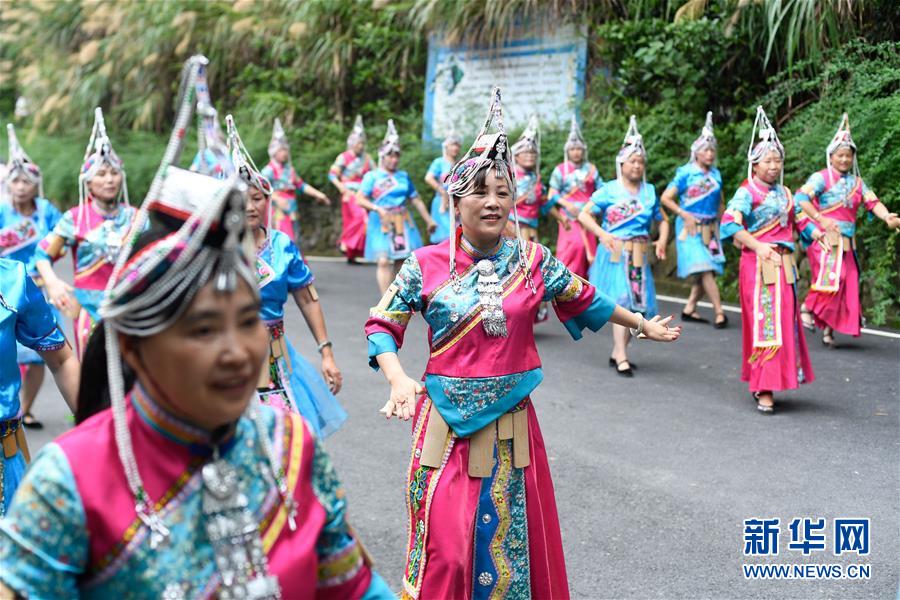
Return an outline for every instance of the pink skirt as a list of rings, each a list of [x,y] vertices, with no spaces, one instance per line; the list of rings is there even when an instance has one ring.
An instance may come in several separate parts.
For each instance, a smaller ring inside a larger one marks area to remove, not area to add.
[[[468,475],[469,439],[452,437],[441,468],[421,467],[419,461],[432,400],[423,395],[418,400],[413,436],[413,451],[407,489],[409,543],[402,598],[469,600],[478,597],[568,599],[569,593],[556,504],[546,453],[533,405],[529,404],[528,423],[531,465],[520,469],[512,466],[510,439],[495,443],[495,467],[491,478],[475,478]]]
[[[577,220],[569,220],[570,229],[566,230],[561,223],[558,228],[558,235],[556,257],[574,273],[585,279],[588,277],[588,269],[596,254],[597,242],[596,237],[585,230]]]
[[[804,303],[813,315],[817,326],[821,328],[827,326],[838,332],[856,337],[861,335],[861,311],[859,289],[859,270],[853,250],[848,248],[843,254],[839,278],[839,289],[835,292],[829,292],[810,290]],[[824,250],[816,243],[812,243],[807,250],[812,282],[817,280]]]
[[[742,361],[741,380],[748,382],[750,392],[771,392],[798,388],[800,383],[810,383],[814,381],[814,375],[800,319],[794,285],[787,284],[783,269],[777,270],[781,285],[763,285],[757,264],[757,254],[745,249],[741,254],[740,271],[740,297],[742,312]],[[767,339],[774,344],[764,348],[754,347],[754,341]]]
[[[348,259],[357,258],[364,256],[366,235],[367,211],[356,203],[355,194],[351,193],[344,196],[341,203],[342,225],[342,234],[339,242],[341,250]]]
[[[275,222],[275,229],[287,235],[291,241],[296,242],[295,224],[289,213],[283,212],[277,208],[273,208],[273,219]]]

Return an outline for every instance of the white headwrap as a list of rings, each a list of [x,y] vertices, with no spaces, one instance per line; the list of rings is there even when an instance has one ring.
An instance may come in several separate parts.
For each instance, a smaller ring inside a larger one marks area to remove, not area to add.
[[[119,193],[118,201],[125,204],[129,203],[126,175],[123,162],[113,149],[105,127],[105,123],[101,107],[95,107],[95,119],[90,138],[85,151],[82,168],[79,174],[79,202],[77,215],[78,223],[82,222],[86,205],[86,201],[89,194],[88,185],[102,166],[106,165],[122,174],[122,182]]]
[[[360,141],[365,142],[367,138],[363,122],[361,115],[357,115],[355,121],[353,128],[347,139],[347,145],[348,149]]]
[[[9,155],[5,173],[3,177],[4,196],[7,184],[18,177],[22,177],[33,184],[37,185],[39,197],[43,197],[42,173],[39,167],[28,155],[20,144],[15,133],[15,127],[11,124],[7,124],[8,142],[8,149]]]
[[[623,144],[616,156],[616,171],[618,180],[622,180],[622,166],[628,159],[631,155],[638,154],[646,158],[646,150],[643,143],[643,139],[637,128],[636,115],[631,115],[629,122],[629,127],[623,140]],[[646,183],[646,169],[645,169],[643,178]]]
[[[765,155],[771,151],[775,151],[783,160],[785,156],[784,148],[780,141],[774,128],[763,109],[762,106],[758,106],[751,136],[751,139],[747,154],[748,164],[748,180],[752,182],[752,165],[759,163]],[[784,170],[783,168],[780,177],[780,182],[783,186],[783,174]],[[759,142],[755,143],[757,132],[758,130]]]
[[[401,153],[400,138],[392,119],[389,119],[387,125],[385,136],[378,151],[380,164],[384,157],[392,153]]]
[[[280,148],[290,149],[287,137],[279,118],[275,118],[273,126],[272,136],[268,146],[268,154],[271,160]]]
[[[859,177],[859,169],[857,159],[857,147],[851,136],[848,113],[844,112],[840,124],[826,150],[826,167],[831,169],[830,158],[837,150],[844,148],[850,148],[853,153],[853,171],[855,176]]]
[[[536,170],[540,172],[540,133],[538,116],[534,113],[529,119],[525,129],[520,136],[516,143],[512,146],[511,151],[514,159],[519,153],[531,151],[536,152]]]
[[[717,142],[713,130],[712,112],[708,111],[706,116],[706,120],[699,137],[695,139],[691,146],[691,162],[696,161],[696,155],[705,148],[717,149]]]
[[[568,152],[570,149],[579,147],[584,150],[584,156],[583,160],[587,162],[587,146],[575,116],[573,115],[571,119],[570,130],[566,141],[564,145],[564,162],[568,162]]]

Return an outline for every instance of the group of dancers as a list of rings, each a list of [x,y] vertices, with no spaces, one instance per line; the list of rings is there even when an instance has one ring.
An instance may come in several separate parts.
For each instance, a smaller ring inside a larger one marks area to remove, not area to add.
[[[348,418],[335,397],[343,384],[310,268],[298,248],[297,193],[329,201],[295,174],[283,128],[276,122],[267,166],[258,170],[229,114],[224,136],[206,86],[206,59],[198,56],[186,63],[175,126],[162,163],[140,208],[129,205],[125,172],[98,111],[79,177],[80,204],[61,214],[43,196],[40,171],[9,130],[10,154],[3,185],[11,200],[0,210],[0,343],[9,357],[17,346],[19,369],[9,359],[0,364],[0,513],[0,590],[28,597],[135,595],[158,598],[393,598],[347,519],[347,501],[321,440]],[[682,330],[657,314],[650,254],[664,258],[669,234],[666,208],[674,213],[679,276],[695,279],[683,320],[698,321],[697,303],[704,292],[715,304],[715,327],[727,327],[715,280],[724,263],[723,239],[741,245],[742,373],[763,412],[772,413],[773,393],[813,380],[796,298],[792,232],[798,232],[810,259],[814,283],[804,306],[815,325],[858,336],[859,304],[853,225],[860,203],[894,229],[900,224],[861,182],[846,117],[826,153],[828,164],[793,197],[781,182],[784,148],[761,108],[748,155],[748,177],[724,208],[711,115],[660,202],[645,177],[647,154],[634,116],[615,160],[616,178],[603,183],[575,120],[546,194],[540,176],[540,137],[536,118],[514,144],[504,128],[500,90],[492,90],[486,119],[465,154],[460,134],[449,134],[424,180],[436,192],[429,211],[399,164],[401,143],[391,121],[375,162],[365,153],[365,133],[359,118],[328,176],[341,194],[343,252],[375,261],[382,297],[365,322],[370,365],[386,377],[391,392],[382,414],[414,422],[405,497],[408,523],[403,598],[568,597],[568,582],[549,466],[531,394],[543,378],[533,330],[551,307],[574,340],[611,322],[614,342],[609,364],[622,376],[634,375],[625,350],[632,338],[674,343]],[[22,428],[44,373],[47,364],[78,425],[43,449],[26,473],[27,449]],[[414,311],[429,324],[429,358],[423,378],[408,377],[397,355]],[[318,371],[296,352],[284,333],[284,307],[291,296],[309,327],[322,361]],[[190,171],[178,167],[186,128],[196,110],[202,144]],[[539,218],[548,214],[559,222],[556,255],[536,240]],[[76,272],[72,286],[58,277],[52,263],[71,251]],[[73,320],[75,353],[60,330],[60,312]],[[408,208],[418,211],[433,243],[426,246]]]

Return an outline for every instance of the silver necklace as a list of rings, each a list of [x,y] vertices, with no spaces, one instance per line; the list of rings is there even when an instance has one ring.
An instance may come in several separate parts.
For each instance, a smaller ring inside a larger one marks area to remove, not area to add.
[[[217,593],[220,600],[242,599],[263,600],[273,600],[282,598],[277,578],[268,572],[268,561],[263,549],[258,524],[248,508],[248,499],[241,489],[241,482],[236,468],[220,457],[218,446],[214,448],[213,460],[202,467],[203,492],[202,504],[207,534],[214,551],[216,566],[221,578],[221,585]]]

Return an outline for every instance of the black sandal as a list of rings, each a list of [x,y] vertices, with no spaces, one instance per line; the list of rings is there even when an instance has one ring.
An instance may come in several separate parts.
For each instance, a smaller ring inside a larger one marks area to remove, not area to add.
[[[28,412],[23,415],[22,422],[23,426],[27,428],[32,429],[39,430],[44,428],[43,423],[38,420],[29,412]]]
[[[823,345],[830,349],[834,349],[837,347],[835,343],[833,334],[829,333],[824,333],[822,339]]]
[[[624,360],[616,364],[616,373],[620,376],[626,377],[630,378],[633,377],[633,370],[632,366],[627,359]],[[623,370],[618,367],[624,364],[628,364],[629,366]]]
[[[619,363],[613,358],[611,356],[609,359],[609,363],[608,363],[611,368],[613,368],[617,367]],[[629,362],[630,367],[633,371],[638,369],[637,365],[630,361],[631,360],[626,359],[627,362]]]
[[[759,412],[765,415],[770,415],[774,414],[774,405],[762,405],[759,401],[759,394],[753,391],[752,396],[756,403],[756,407]]]
[[[716,320],[714,323],[714,329],[723,329],[727,328],[729,322],[728,317],[723,313],[721,313],[715,316],[717,320],[720,315],[722,317],[722,321]]]
[[[688,313],[682,310],[681,316],[681,320],[685,322],[707,323],[708,325],[709,320],[699,316],[694,316],[699,314],[695,309],[692,313]]]

